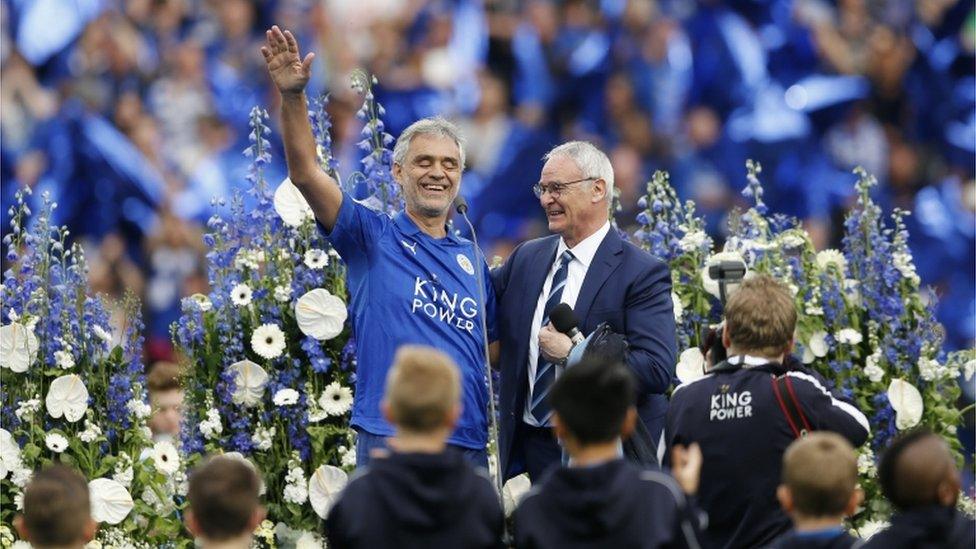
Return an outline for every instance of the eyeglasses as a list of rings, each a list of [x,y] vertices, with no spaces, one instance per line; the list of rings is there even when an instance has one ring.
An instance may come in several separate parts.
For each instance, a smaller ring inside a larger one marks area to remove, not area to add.
[[[553,197],[557,198],[570,186],[586,181],[593,181],[599,179],[595,177],[588,177],[577,180],[563,183],[559,182],[552,182],[545,184],[541,183],[537,183],[533,185],[532,189],[536,197],[541,198],[543,194],[548,193]]]

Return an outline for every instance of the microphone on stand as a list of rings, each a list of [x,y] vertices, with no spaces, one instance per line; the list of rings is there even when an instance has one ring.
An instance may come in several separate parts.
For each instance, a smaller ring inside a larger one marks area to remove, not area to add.
[[[478,243],[475,229],[467,214],[468,208],[467,201],[459,195],[453,200],[453,206],[457,213],[463,217],[471,233],[475,256],[475,272],[478,288],[479,302],[481,310],[480,323],[483,341],[484,356],[489,395],[489,427],[493,445],[493,454],[496,462],[493,478],[499,497],[503,497],[503,490],[498,433],[499,433],[494,399],[494,392],[489,352],[489,345],[487,327],[487,307],[484,283],[484,274],[482,266],[486,261]]]
[[[574,346],[582,342],[585,338],[578,328],[578,320],[571,306],[565,303],[559,303],[551,311],[549,317],[554,328],[558,331],[568,336],[571,340]]]

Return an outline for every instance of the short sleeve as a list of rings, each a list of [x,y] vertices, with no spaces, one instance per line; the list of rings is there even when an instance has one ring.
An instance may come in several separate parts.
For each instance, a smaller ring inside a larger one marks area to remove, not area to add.
[[[354,265],[365,261],[377,239],[392,221],[386,214],[374,211],[356,201],[348,193],[342,192],[343,198],[335,224],[331,232],[327,231],[323,225],[317,224],[320,230],[348,265]]]

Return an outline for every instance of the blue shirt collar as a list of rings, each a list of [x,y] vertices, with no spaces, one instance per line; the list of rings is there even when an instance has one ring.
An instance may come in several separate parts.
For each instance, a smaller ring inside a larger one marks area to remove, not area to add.
[[[432,240],[441,240],[433,237],[422,231],[407,213],[404,209],[394,215],[393,220],[400,231],[406,235],[412,236],[416,237],[418,233]],[[448,225],[446,228],[446,239],[450,242],[456,245],[461,245],[464,241],[455,235]]]

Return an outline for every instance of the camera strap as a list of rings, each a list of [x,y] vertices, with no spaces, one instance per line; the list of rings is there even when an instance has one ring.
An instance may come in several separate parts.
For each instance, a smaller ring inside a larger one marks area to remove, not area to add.
[[[773,392],[784,415],[793,433],[795,438],[801,438],[806,436],[812,429],[798,401],[790,379],[786,374],[778,376],[771,376]]]

